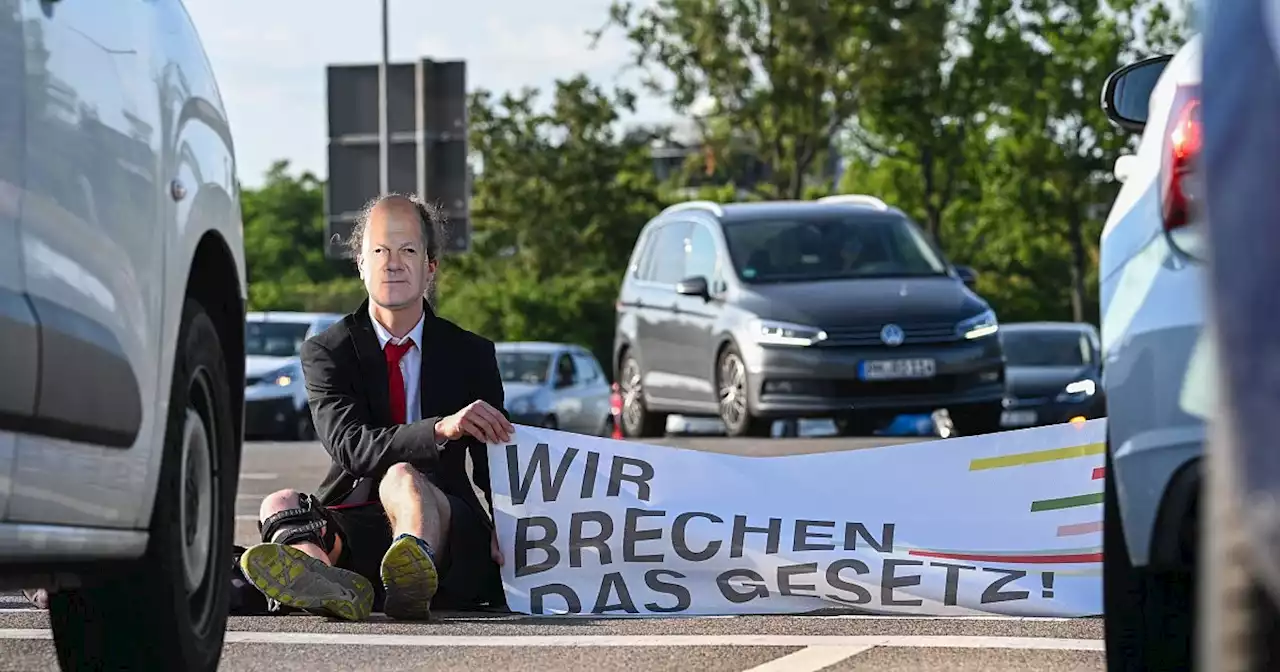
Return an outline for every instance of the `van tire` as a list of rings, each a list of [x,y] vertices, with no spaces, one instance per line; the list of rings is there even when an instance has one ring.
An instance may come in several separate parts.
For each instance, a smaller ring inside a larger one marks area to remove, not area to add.
[[[1104,462],[1103,577],[1104,637],[1108,672],[1134,672],[1191,670],[1194,629],[1194,577],[1187,572],[1132,566],[1120,513],[1109,444]]]
[[[756,417],[751,412],[749,397],[750,382],[744,361],[735,345],[731,343],[723,349],[717,361],[716,372],[717,406],[720,418],[725,427],[726,434],[731,437],[771,437],[773,420]],[[733,396],[731,401],[725,401],[726,391]]]
[[[161,465],[145,556],[124,566],[121,572],[86,587],[58,590],[51,595],[49,608],[56,652],[62,670],[181,670],[212,672],[219,667],[229,609],[231,582],[229,555],[234,543],[234,507],[238,488],[241,436],[232,419],[231,392],[224,354],[213,322],[200,304],[189,298],[184,304],[174,363]]]
[[[619,369],[619,392],[622,397],[621,423],[623,435],[628,438],[637,438],[660,437],[666,434],[667,415],[652,412],[648,408],[642,384],[643,370],[639,361],[628,351],[622,357]]]

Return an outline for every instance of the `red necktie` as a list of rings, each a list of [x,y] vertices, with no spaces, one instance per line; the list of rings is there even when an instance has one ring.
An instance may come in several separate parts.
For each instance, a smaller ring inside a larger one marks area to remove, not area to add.
[[[405,381],[399,362],[414,344],[412,339],[407,339],[399,345],[389,342],[385,345],[384,352],[388,368],[389,394],[392,422],[396,424],[405,424],[407,417]]]

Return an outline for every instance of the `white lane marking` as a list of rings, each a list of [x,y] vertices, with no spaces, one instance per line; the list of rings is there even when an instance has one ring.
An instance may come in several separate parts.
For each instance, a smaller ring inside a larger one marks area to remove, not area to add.
[[[968,636],[816,636],[764,635],[576,635],[482,636],[407,635],[294,632],[227,631],[225,642],[232,643],[343,645],[348,646],[454,647],[697,647],[722,646],[950,648],[1077,651],[1104,651],[1103,640],[1027,637]],[[0,640],[49,639],[52,631],[46,629],[0,629]]]
[[[277,480],[280,474],[263,472],[250,472],[248,473],[243,473],[239,476],[241,480]]]
[[[835,619],[873,620],[958,621],[956,620],[972,621],[1031,622],[1054,623],[1089,620],[1081,617],[1051,617],[991,615],[940,616],[903,614],[897,615],[851,614],[806,615],[802,614],[778,614],[773,617],[791,617],[809,619],[814,618]],[[710,616],[704,618],[741,618],[738,616]]]
[[[774,616],[810,620],[835,619],[865,620],[872,621],[880,620],[913,621],[945,621],[949,622],[960,621],[968,622],[972,621],[1033,622],[1055,623],[1082,620],[1077,618],[1006,616],[967,616],[959,617],[937,616],[905,616],[845,614],[825,615],[798,615],[780,615]],[[0,614],[17,613],[46,613],[34,607],[27,608],[0,608]],[[731,615],[712,615],[710,616],[693,616],[683,620],[705,620],[738,619],[742,617]],[[236,516],[237,521],[257,523],[258,519],[255,515],[245,514]],[[529,616],[524,614],[511,614],[509,618],[513,620]]]
[[[871,644],[860,646],[811,646],[751,668],[742,672],[816,672],[874,648]]]
[[[235,516],[236,521],[253,522],[258,522],[258,516],[251,514],[239,514]]]

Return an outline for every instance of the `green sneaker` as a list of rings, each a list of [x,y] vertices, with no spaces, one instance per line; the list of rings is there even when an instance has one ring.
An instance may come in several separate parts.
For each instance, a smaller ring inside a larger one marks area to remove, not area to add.
[[[372,583],[355,572],[330,566],[293,547],[274,543],[263,543],[247,549],[241,556],[240,565],[246,578],[269,598],[287,606],[305,610],[311,613],[354,621],[367,619],[372,611],[374,592]]]
[[[381,565],[381,576],[385,592],[384,612],[389,617],[400,620],[429,620],[431,602],[438,588],[439,578],[434,557],[427,543],[409,534],[403,534],[395,540],[384,555]]]

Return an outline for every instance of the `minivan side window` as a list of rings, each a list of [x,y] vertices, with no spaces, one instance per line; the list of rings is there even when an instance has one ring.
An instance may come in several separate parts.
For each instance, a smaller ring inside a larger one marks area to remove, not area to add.
[[[717,251],[713,234],[705,224],[694,224],[690,235],[687,261],[683,279],[692,277],[701,276],[709,283],[714,282],[717,263]]]
[[[685,278],[686,254],[685,244],[691,225],[687,222],[673,222],[664,226],[658,236],[653,253],[654,263],[650,280],[658,283],[674,285]]]
[[[651,275],[654,241],[661,229],[660,227],[656,227],[641,234],[640,238],[637,244],[637,251],[631,271],[631,275],[640,280],[648,280]]]

